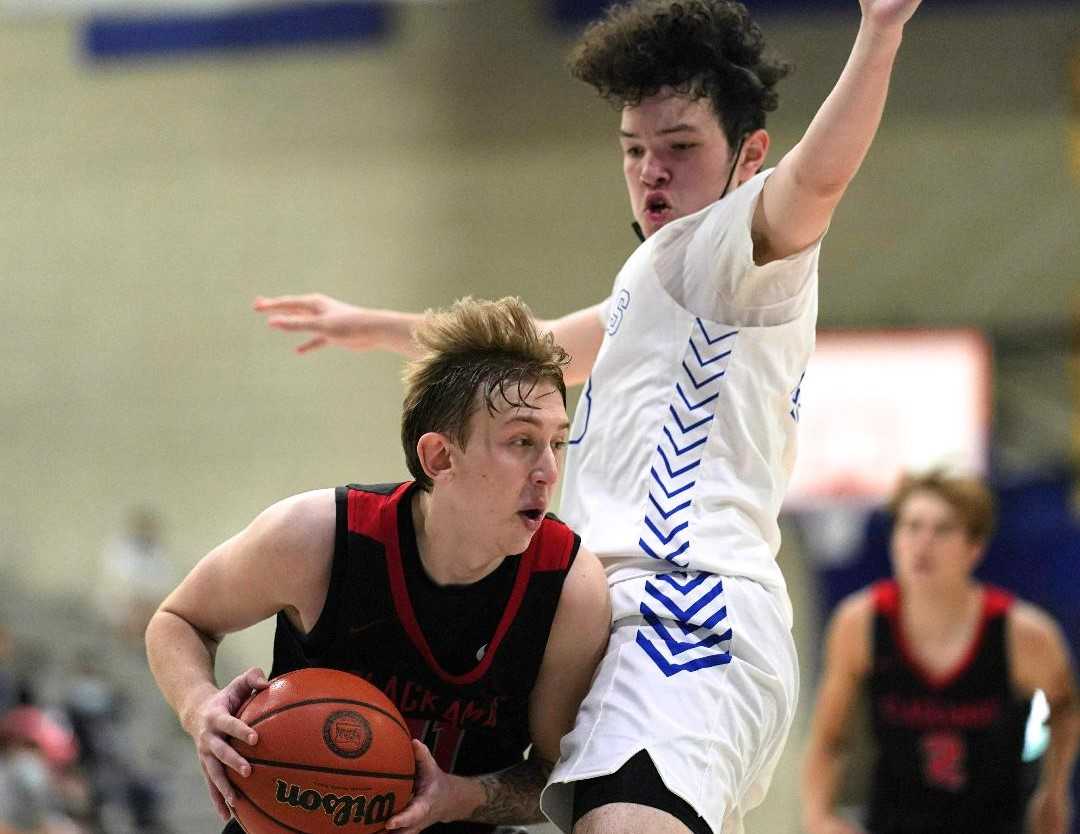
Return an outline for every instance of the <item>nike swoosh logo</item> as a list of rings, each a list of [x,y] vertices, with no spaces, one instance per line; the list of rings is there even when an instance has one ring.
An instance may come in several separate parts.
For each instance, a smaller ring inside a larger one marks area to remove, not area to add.
[[[388,621],[386,618],[379,618],[358,626],[354,626],[349,629],[350,635],[355,635],[371,629],[376,626],[382,625]]]

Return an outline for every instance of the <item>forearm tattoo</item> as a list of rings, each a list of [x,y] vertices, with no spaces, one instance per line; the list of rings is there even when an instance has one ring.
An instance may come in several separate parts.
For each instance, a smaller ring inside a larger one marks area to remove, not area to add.
[[[469,821],[499,824],[526,824],[545,820],[539,806],[540,793],[546,782],[554,764],[533,754],[529,759],[502,771],[477,777],[485,792],[486,799],[469,817]]]

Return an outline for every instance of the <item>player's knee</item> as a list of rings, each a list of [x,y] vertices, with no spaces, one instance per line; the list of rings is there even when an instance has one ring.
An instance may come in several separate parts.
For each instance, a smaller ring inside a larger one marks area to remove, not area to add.
[[[692,834],[691,829],[673,815],[655,808],[631,803],[610,803],[590,810],[574,823],[573,834],[640,834],[645,831],[654,834]]]
[[[574,834],[639,834],[644,831],[653,834],[715,834],[696,809],[667,787],[647,750],[640,750],[615,772],[581,781],[574,785],[573,808]]]

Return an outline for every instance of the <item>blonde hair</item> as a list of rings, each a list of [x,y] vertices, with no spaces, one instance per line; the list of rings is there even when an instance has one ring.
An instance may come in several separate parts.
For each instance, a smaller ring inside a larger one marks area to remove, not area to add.
[[[987,542],[994,531],[996,513],[994,497],[988,487],[979,479],[950,474],[943,469],[935,469],[922,474],[908,473],[902,477],[890,501],[889,508],[894,518],[898,517],[907,499],[914,493],[924,491],[934,493],[949,504],[960,518],[971,541]]]
[[[432,485],[419,460],[416,443],[424,433],[442,432],[464,449],[467,440],[469,420],[481,400],[492,415],[503,406],[526,407],[529,395],[538,383],[549,382],[557,388],[565,405],[566,394],[562,368],[570,359],[550,333],[540,333],[528,307],[517,297],[506,297],[494,302],[466,297],[441,310],[429,310],[413,336],[423,354],[408,363],[403,374],[405,389],[401,435],[409,471],[424,490]]]

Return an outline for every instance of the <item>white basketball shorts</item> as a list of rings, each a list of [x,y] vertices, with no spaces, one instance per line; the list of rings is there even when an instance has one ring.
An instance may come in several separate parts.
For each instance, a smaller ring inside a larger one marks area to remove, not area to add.
[[[744,815],[763,800],[795,714],[798,692],[798,668],[795,648],[784,608],[774,592],[751,580],[699,572],[679,572],[634,577],[612,583],[613,628],[609,646],[571,732],[561,740],[561,756],[540,799],[543,811],[564,833],[572,830],[573,782],[613,773],[640,750],[647,750],[667,788],[692,806],[716,834],[740,834]]]

